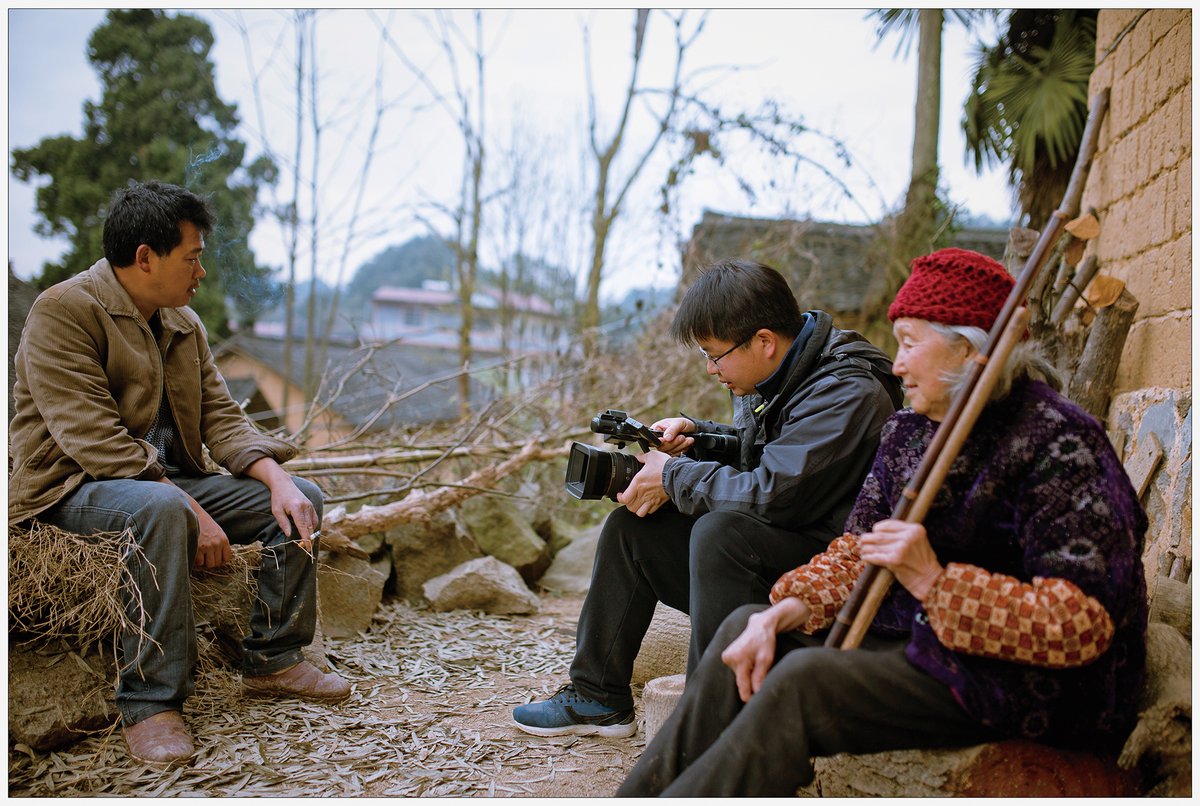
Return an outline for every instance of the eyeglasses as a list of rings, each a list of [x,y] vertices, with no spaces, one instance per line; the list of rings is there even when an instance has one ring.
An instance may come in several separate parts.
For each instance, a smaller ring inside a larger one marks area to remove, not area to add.
[[[720,369],[720,361],[731,353],[749,342],[753,336],[751,336],[736,344],[728,350],[715,357],[708,354],[703,348],[699,348],[700,353],[703,355],[707,362],[711,362],[717,369]]]

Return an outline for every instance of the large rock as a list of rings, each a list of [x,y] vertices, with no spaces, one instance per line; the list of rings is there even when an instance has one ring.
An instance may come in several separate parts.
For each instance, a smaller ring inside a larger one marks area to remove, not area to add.
[[[632,680],[633,684],[641,684],[654,679],[685,673],[690,639],[690,620],[687,615],[659,602],[634,664]]]
[[[551,544],[556,519],[544,487],[536,478],[526,475],[521,479],[514,498],[510,499],[521,516],[542,539]]]
[[[8,712],[10,741],[42,752],[76,743],[91,732],[108,729],[120,719],[114,700],[115,662],[108,652],[89,651],[85,656],[63,644],[24,646],[10,640]],[[258,544],[235,548],[235,561],[218,571],[194,573],[192,580],[193,608],[202,651],[213,639],[233,668],[239,668],[242,652],[242,638],[249,629],[249,615],[255,592],[254,570],[259,560]],[[323,669],[330,669],[319,620],[313,643],[303,649],[306,658]]]
[[[386,542],[386,534],[379,532],[373,532],[355,538],[354,543],[362,552],[373,558],[384,550]]]
[[[318,569],[318,600],[320,619],[325,635],[336,638],[352,637],[369,628],[373,616],[381,600],[387,575],[373,567],[370,562],[343,554],[334,554],[323,557]]]
[[[459,510],[467,531],[485,554],[496,558],[516,569],[527,582],[533,583],[547,570],[551,560],[548,544],[535,531],[514,503],[506,499],[490,496],[477,496],[464,502]]]
[[[93,652],[84,657],[72,650],[54,652],[15,645],[10,641],[8,660],[9,664],[8,726],[10,743],[23,744],[38,751],[47,751],[77,742],[89,732],[106,729],[119,719],[114,700],[115,667],[111,656]]]
[[[1146,778],[1146,795],[1190,797],[1192,772],[1191,707],[1192,685],[1192,646],[1178,630],[1166,624],[1153,622],[1148,625],[1146,641],[1147,673],[1139,709],[1139,720],[1124,746],[1119,761],[1123,767],[1143,769]]]
[[[458,609],[477,610],[498,614],[524,614],[537,612],[539,603],[537,596],[525,586],[523,579],[516,570],[493,557],[483,557],[466,562],[448,573],[429,580],[424,586],[424,592],[433,610],[442,611]]]
[[[590,587],[595,554],[601,528],[597,526],[586,530],[574,530],[571,539],[558,550],[548,569],[538,582],[541,588],[554,592],[569,593],[585,593]]]
[[[590,539],[594,542],[603,526],[603,522],[588,526],[575,525],[557,517],[550,516],[544,520],[533,524],[536,531],[547,542],[550,547],[552,554],[556,554],[572,543],[582,539]]]
[[[940,796],[1021,797],[1117,797],[1144,794],[1155,796],[1191,796],[1191,646],[1173,626],[1152,622],[1147,631],[1147,678],[1141,701],[1140,721],[1125,744],[1119,759],[1086,752],[1064,750],[1026,741],[1011,740],[959,749],[894,751],[867,755],[841,755],[815,760],[816,780],[799,793],[827,797],[936,797]]]
[[[253,573],[259,562],[258,543],[246,547],[237,547],[236,552],[243,556],[246,562],[233,564],[217,571],[193,572],[192,585],[194,617],[199,631],[214,638],[233,669],[239,669],[243,652],[242,639],[249,630],[249,619],[257,585]],[[306,659],[326,671],[330,669],[319,613],[313,642],[302,650]]]
[[[415,601],[422,599],[424,582],[449,571],[468,560],[481,557],[483,553],[475,542],[464,530],[456,518],[448,512],[440,512],[428,521],[403,524],[390,528],[386,534],[386,542],[391,546],[394,592],[398,597]]]

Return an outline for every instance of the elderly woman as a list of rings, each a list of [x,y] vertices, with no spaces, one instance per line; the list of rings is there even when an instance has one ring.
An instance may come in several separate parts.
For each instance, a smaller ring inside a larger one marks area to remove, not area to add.
[[[1100,423],[1055,391],[1048,366],[1023,346],[1017,348],[922,525],[890,519],[893,506],[915,469],[1014,283],[1001,264],[971,251],[945,249],[914,261],[912,273],[888,311],[899,345],[893,370],[905,383],[911,405],[888,420],[875,461],[841,537],[807,564],[782,575],[771,592],[772,605],[742,607],[727,619],[686,685],[681,701],[621,788],[618,795],[790,795],[813,779],[812,757],[899,749],[963,746],[1012,736],[1075,746],[1119,742],[1133,725],[1143,675],[1146,596],[1140,556],[1147,519]],[[866,562],[887,568],[897,578],[859,649],[824,649],[823,637]]]

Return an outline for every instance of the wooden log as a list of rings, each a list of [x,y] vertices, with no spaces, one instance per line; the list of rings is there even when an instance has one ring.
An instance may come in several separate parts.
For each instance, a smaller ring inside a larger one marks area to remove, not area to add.
[[[318,453],[289,460],[287,467],[290,472],[300,473],[324,470],[358,470],[364,468],[435,461],[450,458],[490,458],[507,456],[521,449],[522,445],[506,444],[482,446],[462,446],[446,449],[431,448],[425,449],[386,449],[365,452],[328,454]]]
[[[341,537],[349,540],[373,532],[382,532],[395,525],[417,521],[426,521],[438,512],[459,504],[470,497],[494,488],[497,483],[531,462],[564,457],[568,448],[547,449],[534,442],[525,445],[518,453],[495,465],[478,470],[456,484],[439,487],[429,492],[415,490],[399,501],[381,506],[365,506],[356,512],[346,514],[336,520],[331,517],[325,519],[322,530],[333,537],[324,547],[328,548]]]
[[[1105,420],[1114,382],[1128,332],[1139,305],[1138,300],[1124,288],[1115,304],[1098,310],[1077,368],[1072,374],[1067,396],[1099,419]]]
[[[656,604],[655,612],[634,663],[631,682],[635,684],[646,683],[656,678],[685,673],[691,633],[690,621],[687,615],[661,603]]]
[[[1063,750],[1023,740],[1010,740],[957,749],[941,750],[907,750],[865,755],[840,755],[815,760],[816,780],[797,794],[830,797],[1123,797],[1138,794],[1139,780],[1136,773],[1119,769],[1115,760],[1084,752]]]
[[[1074,237],[1083,241],[1089,240],[1099,236],[1100,232],[1100,223],[1092,211],[1080,216],[1067,223],[1064,228]]]
[[[642,703],[645,720],[644,724],[645,738],[648,744],[674,710],[683,692],[685,681],[685,674],[677,674],[654,679],[647,683],[642,695]]]
[[[1087,258],[1075,276],[1064,290],[1051,315],[1051,325],[1060,326],[1073,309],[1082,292],[1094,278],[1100,264],[1094,255]]]

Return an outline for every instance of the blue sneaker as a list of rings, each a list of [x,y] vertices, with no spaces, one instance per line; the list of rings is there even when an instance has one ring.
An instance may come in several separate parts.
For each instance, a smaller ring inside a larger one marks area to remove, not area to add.
[[[561,687],[550,699],[519,706],[513,710],[513,722],[521,730],[538,736],[587,735],[621,738],[633,736],[637,729],[633,709],[619,710],[609,708],[595,700],[585,697],[576,691],[574,684],[569,683]]]

